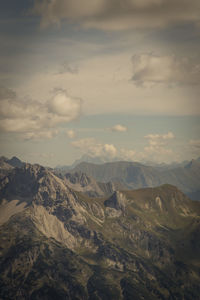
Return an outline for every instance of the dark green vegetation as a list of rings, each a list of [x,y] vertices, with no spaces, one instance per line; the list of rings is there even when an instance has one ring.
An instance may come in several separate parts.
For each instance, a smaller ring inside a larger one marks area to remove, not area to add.
[[[200,293],[200,202],[192,201],[175,187],[167,184],[159,187],[125,191],[116,191],[112,195],[99,198],[92,198],[80,192],[74,191],[66,185],[66,181],[56,176],[50,171],[37,165],[26,164],[22,167],[11,170],[9,175],[0,180],[0,209],[3,213],[0,217],[0,299],[49,299],[56,299],[121,300],[159,299],[168,300],[198,300]]]

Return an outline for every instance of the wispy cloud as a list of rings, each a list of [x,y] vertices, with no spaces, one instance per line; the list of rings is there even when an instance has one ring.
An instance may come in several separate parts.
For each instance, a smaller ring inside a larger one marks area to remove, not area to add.
[[[51,139],[57,135],[59,131],[56,129],[48,129],[50,130],[45,130],[33,132],[28,132],[24,133],[22,137],[23,137],[24,140],[36,140]]]
[[[190,58],[183,58],[177,57],[173,55],[169,56],[161,56],[153,54],[144,53],[144,54],[135,55],[132,57],[133,71],[132,81],[137,85],[147,85],[158,84],[160,83],[169,85],[182,84],[195,85],[199,84],[200,80],[200,64],[194,61]]]

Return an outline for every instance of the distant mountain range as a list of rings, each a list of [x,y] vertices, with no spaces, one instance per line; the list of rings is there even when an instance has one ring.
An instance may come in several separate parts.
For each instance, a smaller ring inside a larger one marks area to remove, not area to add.
[[[119,161],[120,160],[119,158],[111,159],[108,157],[95,156],[95,157],[85,154],[83,155],[82,155],[80,159],[75,160],[72,165],[58,165],[55,169],[59,170],[63,172],[66,172],[72,169],[78,165],[79,164],[83,162],[98,164],[103,164],[109,162]]]
[[[200,293],[200,258],[199,254],[200,244],[199,238],[200,230],[200,202],[192,201],[174,186],[166,184],[155,188],[145,188],[137,190],[112,190],[110,183],[100,190],[104,195],[97,198],[89,197],[85,191],[75,191],[72,187],[86,188],[94,186],[94,192],[99,185],[91,178],[81,173],[68,174],[64,176],[39,165],[24,164],[20,167],[13,168],[0,181],[0,299],[9,300],[15,299],[20,300],[33,299],[52,300],[56,299],[99,300],[145,300],[177,300],[181,299],[198,300]],[[97,171],[97,167],[87,163],[88,169],[101,178],[125,178],[128,184],[147,182],[147,175],[152,177],[153,183],[154,170],[139,164],[118,163],[104,165]],[[192,161],[185,169],[195,171],[197,167],[196,162]]]
[[[118,158],[116,157],[112,159],[108,157],[96,156],[95,157],[90,155],[84,154],[78,159],[73,162],[73,164],[69,165],[58,165],[55,169],[61,170],[64,172],[66,172],[74,168],[81,163],[84,162],[95,164],[100,164],[111,163],[115,162],[126,161],[121,159],[123,158]],[[184,166],[190,162],[188,161],[167,163],[158,163],[150,161],[146,161],[142,163],[143,165],[155,167],[163,170],[165,169],[169,169]],[[200,158],[196,159],[200,161]]]
[[[101,164],[101,165],[83,162],[77,165],[74,169],[70,170],[71,173],[78,172],[82,172],[92,177],[96,180],[102,182],[119,182],[126,189],[134,189],[146,187],[155,187],[164,184],[172,184],[176,186],[180,189],[185,193],[189,195],[195,200],[199,200],[200,182],[200,161],[197,159],[183,165],[173,167],[149,166],[144,165],[140,163],[130,162],[123,162],[125,161]]]

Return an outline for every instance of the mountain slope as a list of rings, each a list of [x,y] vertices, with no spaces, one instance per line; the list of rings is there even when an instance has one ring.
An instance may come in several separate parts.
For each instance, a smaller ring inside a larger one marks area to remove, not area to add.
[[[0,181],[0,210],[5,212],[0,216],[0,231],[0,298],[5,299],[123,299],[189,299],[193,300],[198,299],[200,291],[200,260],[199,253],[200,245],[198,236],[200,231],[200,203],[192,201],[175,187],[170,185],[166,185],[156,188],[150,188],[132,191],[116,191],[110,196],[99,198],[92,198],[80,192],[76,192],[66,185],[66,182],[41,166],[27,164],[21,168],[16,168],[5,178]]]

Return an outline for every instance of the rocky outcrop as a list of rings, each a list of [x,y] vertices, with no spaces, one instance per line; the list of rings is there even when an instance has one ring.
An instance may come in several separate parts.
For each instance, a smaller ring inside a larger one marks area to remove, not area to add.
[[[104,204],[107,207],[114,208],[114,209],[123,211],[124,213],[125,209],[127,200],[125,196],[123,195],[124,194],[118,191],[115,191],[112,196],[105,201]]]

